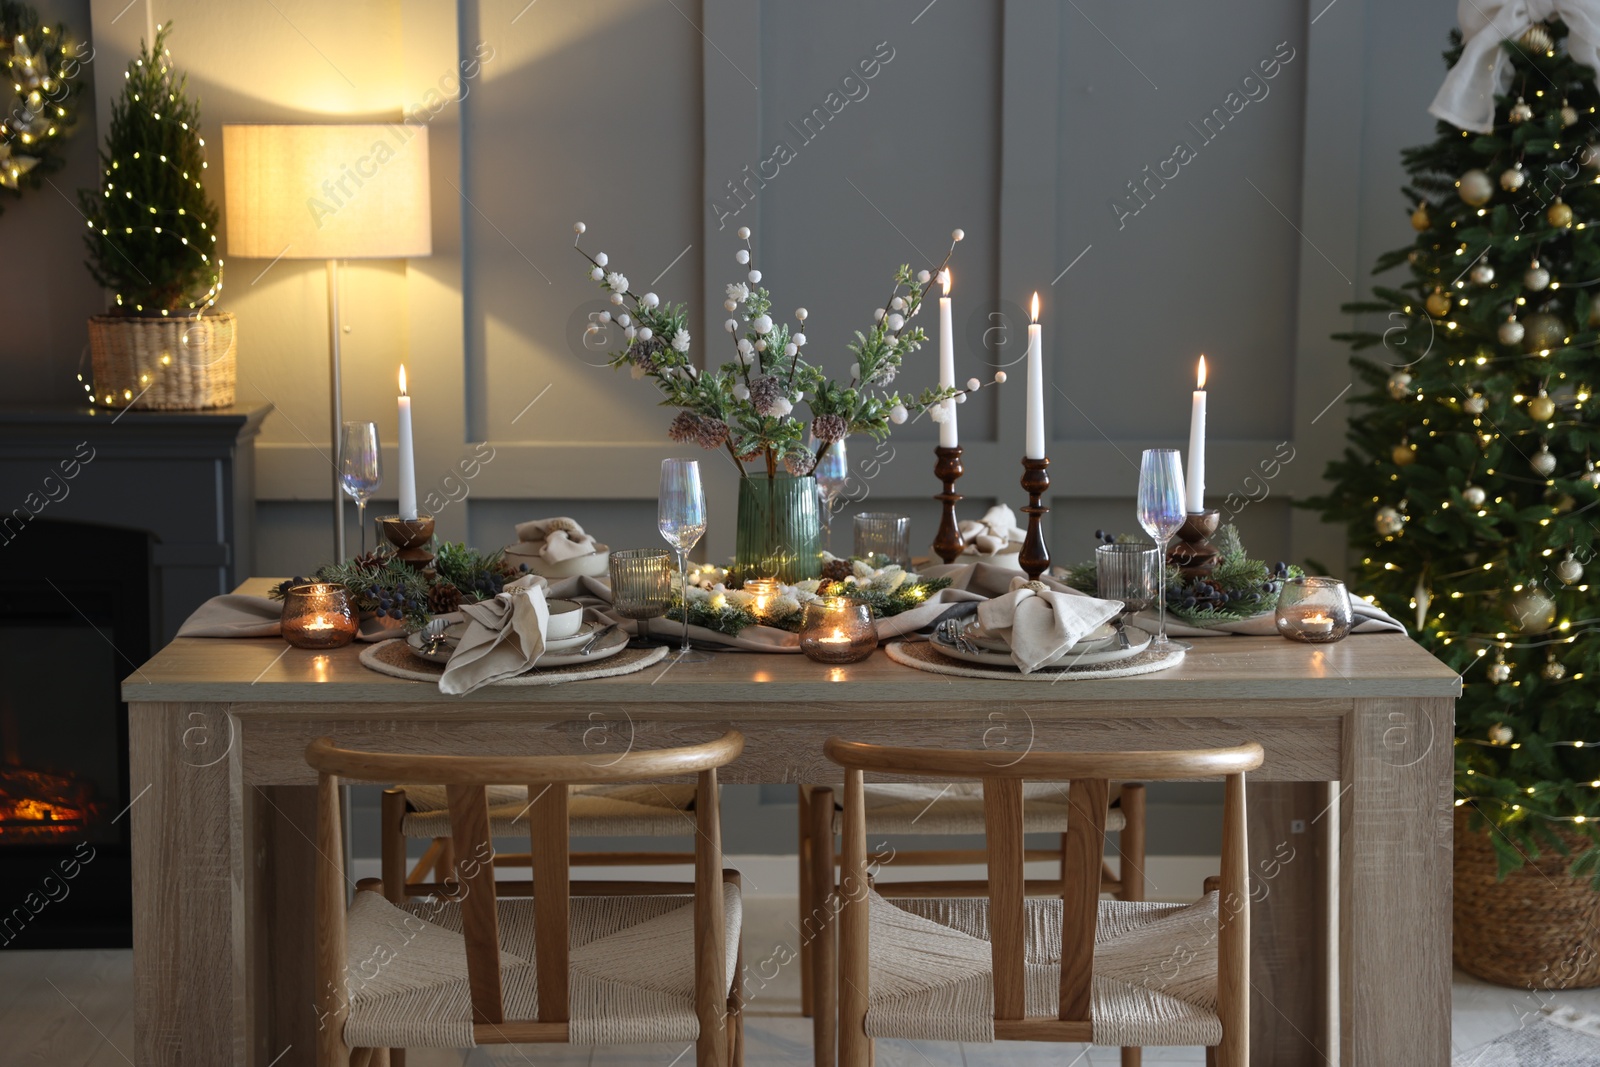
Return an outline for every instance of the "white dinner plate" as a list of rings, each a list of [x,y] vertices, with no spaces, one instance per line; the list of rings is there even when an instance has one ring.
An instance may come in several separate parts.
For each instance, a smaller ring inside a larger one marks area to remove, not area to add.
[[[1150,635],[1134,627],[1127,627],[1130,644],[1129,649],[1110,648],[1105,650],[1079,653],[1068,650],[1042,666],[1049,668],[1065,668],[1087,666],[1130,659],[1144,651],[1149,645]],[[1016,665],[1008,651],[1004,652],[980,648],[974,651],[959,648],[936,631],[930,640],[941,652],[953,658],[983,665],[1009,667],[1015,669]]]
[[[581,646],[597,630],[610,624],[604,620],[588,620],[583,623],[577,633],[567,638],[553,639],[548,639],[546,643],[546,651],[552,653],[574,648]]]
[[[535,663],[536,668],[592,663],[611,657],[622,651],[626,646],[631,636],[620,627],[599,639],[588,655],[581,655],[574,649],[563,652],[546,651]]]
[[[548,643],[546,650],[537,662],[537,666],[556,666],[592,662],[614,655],[626,644],[628,636],[621,628],[601,638],[587,656],[578,655],[577,650],[594,632],[608,624],[602,621],[591,621],[574,637]],[[441,664],[447,664],[469,624],[461,622],[450,625],[444,632],[445,640],[433,654],[423,652],[427,640],[421,631],[408,635],[407,641],[412,653],[422,659]]]

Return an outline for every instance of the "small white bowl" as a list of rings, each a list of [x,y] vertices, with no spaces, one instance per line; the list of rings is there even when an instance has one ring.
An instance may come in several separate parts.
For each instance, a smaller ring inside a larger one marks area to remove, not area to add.
[[[546,635],[546,640],[572,637],[578,633],[582,625],[584,612],[581,604],[570,600],[552,599],[547,602],[549,617]]]
[[[606,577],[609,573],[609,547],[603,544],[597,544],[595,553],[562,561],[547,561],[538,556],[525,556],[512,551],[516,546],[508,547],[504,559],[514,567],[526,564],[528,572],[550,579],[559,579],[582,576],[593,577]]]

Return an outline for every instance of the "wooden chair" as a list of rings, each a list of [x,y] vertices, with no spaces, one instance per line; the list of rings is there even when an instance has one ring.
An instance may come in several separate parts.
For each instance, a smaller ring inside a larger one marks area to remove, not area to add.
[[[740,921],[742,906],[737,873],[722,869],[716,771],[742,752],[743,735],[732,731],[715,741],[692,747],[630,753],[602,764],[583,756],[520,757],[388,754],[341,749],[328,737],[310,743],[305,758],[318,772],[317,848],[322,860],[316,875],[316,1009],[319,1017],[317,1067],[366,1067],[398,1063],[405,1047],[469,1047],[477,1044],[540,1042],[588,1044],[672,1041],[694,1042],[698,1067],[742,1064]],[[568,786],[642,781],[696,775],[694,883],[570,882]],[[363,881],[350,902],[344,868],[339,786],[342,780],[423,782],[445,786],[455,856],[437,896],[385,898],[376,879]],[[498,899],[487,787],[514,783],[526,785],[532,798],[527,822],[532,860],[532,897]]]
[[[831,739],[825,745],[826,756],[845,769],[843,864],[839,884],[839,1059],[842,1067],[869,1067],[874,1037],[970,1041],[1012,1040],[1082,1042],[1114,1046],[1205,1045],[1209,1063],[1237,1067],[1248,1065],[1249,926],[1244,775],[1263,762],[1260,745],[1164,752],[1069,753],[1031,752],[1009,766],[995,767],[992,753],[874,746]],[[1099,900],[1108,792],[1111,780],[1177,780],[1226,776],[1220,888],[1190,906]],[[989,888],[986,898],[916,898],[888,901],[871,887],[864,774],[868,773],[982,782]],[[1058,899],[1028,899],[1024,884],[1024,780],[1070,782],[1065,877]]]
[[[832,1067],[836,1022],[836,948],[830,912],[820,905],[835,891],[838,860],[833,841],[842,830],[842,810],[832,789],[803,785],[799,787],[799,890],[802,1015],[812,1017],[816,1067]],[[976,782],[921,784],[868,784],[865,788],[867,833],[876,844],[889,837],[928,835],[973,836],[985,834],[983,795]],[[1112,785],[1104,829],[1121,832],[1117,871],[1102,861],[1100,891],[1128,901],[1144,901],[1146,889],[1145,787],[1141,782]],[[1069,808],[1066,782],[1035,782],[1024,785],[1024,832],[1059,834],[1059,847],[1025,850],[1025,862],[1050,861],[1059,864],[1059,878],[1027,881],[1028,895],[1060,895],[1067,875],[1066,827]],[[913,850],[893,848],[894,867],[979,864],[987,858],[984,849]],[[985,896],[989,887],[985,878],[954,881],[895,881],[892,891],[895,896]],[[1126,1056],[1124,1067],[1139,1067],[1137,1054]]]
[[[445,788],[436,785],[402,784],[385,789],[382,802],[381,851],[384,894],[395,901],[436,893],[454,861]],[[694,784],[606,784],[569,787],[568,814],[573,837],[693,837],[696,829]],[[492,836],[499,839],[527,834],[528,791],[525,785],[489,787],[487,796]],[[574,868],[689,864],[695,859],[692,851],[590,851],[570,853],[570,865]],[[526,852],[496,852],[496,868],[530,867],[531,855]],[[498,880],[497,891],[503,896],[526,895],[532,891],[531,880]],[[430,841],[426,851],[408,871],[407,841],[417,839]]]

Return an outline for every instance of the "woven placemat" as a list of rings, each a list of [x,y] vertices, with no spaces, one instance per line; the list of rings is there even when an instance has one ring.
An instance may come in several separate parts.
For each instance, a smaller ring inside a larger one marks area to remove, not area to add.
[[[884,646],[886,654],[897,663],[932,673],[957,676],[1052,682],[1087,678],[1104,679],[1140,675],[1165,670],[1181,664],[1186,652],[1181,646],[1170,646],[1164,650],[1150,648],[1129,659],[1078,667],[1057,668],[1042,668],[1029,674],[1023,674],[1013,667],[993,666],[968,662],[947,656],[928,641],[913,642],[897,641]]]
[[[592,664],[578,664],[537,669],[529,673],[489,684],[493,686],[524,686],[545,685],[630,674],[641,670],[665,658],[670,650],[665,646],[645,649],[624,648],[621,652]],[[361,652],[359,659],[364,666],[377,672],[403,679],[436,682],[444,672],[444,665],[422,659],[413,654],[406,641],[396,640],[370,645]]]

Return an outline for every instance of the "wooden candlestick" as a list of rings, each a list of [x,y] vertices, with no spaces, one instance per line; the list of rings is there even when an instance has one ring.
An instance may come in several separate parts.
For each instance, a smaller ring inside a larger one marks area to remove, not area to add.
[[[1029,517],[1026,535],[1018,556],[1018,564],[1032,580],[1036,580],[1050,568],[1050,557],[1042,530],[1042,517],[1051,509],[1040,502],[1049,487],[1048,458],[1033,459],[1025,457],[1022,461],[1025,471],[1021,481],[1022,488],[1029,494],[1030,503],[1022,509]]]
[[[378,518],[379,527],[386,539],[395,546],[397,557],[412,569],[421,572],[431,565],[435,557],[427,547],[433,538],[435,523],[433,516],[420,516],[416,519],[406,520],[395,515]]]
[[[961,460],[963,449],[958,446],[947,447],[936,446],[936,460],[935,473],[943,484],[943,492],[934,497],[943,502],[942,517],[932,546],[937,554],[949,565],[964,551],[965,543],[959,529],[955,506],[963,497],[955,491],[954,483],[965,472]]]
[[[1209,575],[1215,568],[1220,553],[1208,541],[1219,529],[1221,522],[1220,510],[1215,509],[1197,513],[1188,513],[1184,524],[1177,533],[1177,540],[1168,551],[1168,564],[1178,567],[1183,575],[1188,577]]]

